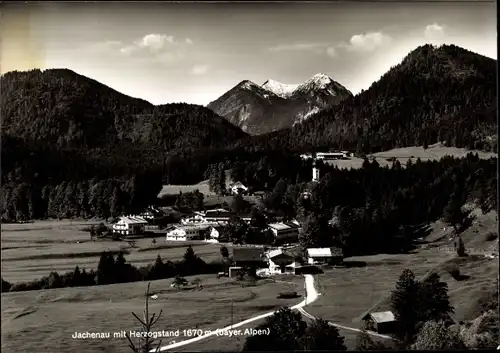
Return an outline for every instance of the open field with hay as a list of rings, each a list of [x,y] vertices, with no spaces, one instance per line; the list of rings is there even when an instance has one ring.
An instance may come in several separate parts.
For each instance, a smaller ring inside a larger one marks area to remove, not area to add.
[[[82,269],[95,269],[102,251],[124,251],[127,262],[139,266],[153,263],[159,253],[164,261],[168,260],[173,261],[182,259],[187,247],[191,245],[197,255],[207,262],[220,259],[220,245],[201,242],[182,242],[166,241],[164,236],[152,238],[137,239],[134,248],[125,241],[99,240],[95,242],[90,241],[90,234],[82,229],[99,222],[72,221],[68,220],[55,221],[49,220],[23,224],[3,224],[1,232],[2,236],[2,277],[11,283],[29,281],[48,275],[51,270],[61,273],[72,270],[77,265]],[[156,244],[152,244],[152,239],[156,239]]]
[[[498,259],[487,259],[484,254],[498,253],[498,240],[487,240],[487,233],[497,232],[495,211],[485,215],[476,213],[476,218],[471,226],[462,235],[469,257],[457,258],[453,243],[449,238],[449,230],[440,221],[433,225],[432,232],[425,238],[431,242],[408,254],[380,255],[347,258],[346,262],[351,263],[351,267],[328,270],[323,274],[317,276],[319,280],[318,289],[323,295],[305,309],[310,313],[336,323],[354,327],[360,327],[362,318],[367,312],[391,310],[388,299],[401,272],[405,268],[412,269],[418,279],[422,279],[432,271],[436,271],[448,285],[451,303],[455,306],[455,321],[474,319],[471,315],[481,293],[490,292],[496,288],[499,268]],[[452,264],[457,265],[462,275],[462,280],[453,279],[446,269]]]
[[[201,182],[201,183],[190,185],[163,185],[162,189],[158,196],[160,197],[163,195],[170,195],[189,192],[193,192],[197,190],[206,196],[204,197],[217,195],[209,190],[208,182]]]
[[[147,286],[146,281],[134,283],[87,287],[56,289],[2,294],[2,352],[17,352],[24,351],[51,352],[56,351],[61,353],[77,351],[94,352],[128,352],[126,338],[113,338],[113,332],[135,330],[140,327],[130,312],[134,312],[141,317],[144,306],[144,293]],[[173,331],[181,330],[180,337],[163,338],[162,346],[173,340],[181,340],[189,338],[183,336],[182,330],[193,329],[212,330],[230,325],[232,316],[235,323],[249,317],[277,309],[284,305],[296,304],[301,298],[290,300],[276,298],[280,291],[287,290],[288,286],[268,279],[259,280],[255,286],[244,284],[228,278],[216,279],[214,275],[201,275],[185,278],[191,281],[196,277],[202,280],[203,289],[175,289],[170,287],[172,280],[152,281],[151,292],[158,296],[156,300],[150,300],[150,312],[159,312],[162,308],[163,314],[156,326],[157,330]],[[89,339],[81,340],[70,337],[76,332],[111,332],[111,339]]]
[[[431,145],[426,150],[422,147],[410,147],[398,148],[367,155],[370,160],[375,159],[382,167],[392,165],[392,158],[399,160],[403,167],[410,158],[414,163],[419,157],[422,161],[435,160],[439,160],[446,156],[451,156],[459,158],[463,158],[469,153],[477,153],[479,158],[487,159],[493,157],[497,158],[499,156],[495,153],[471,150],[460,148],[450,147],[446,147],[439,143],[437,144]],[[354,157],[347,160],[339,160],[327,161],[326,163],[342,168],[350,169],[352,168],[357,169],[362,167],[363,158]]]

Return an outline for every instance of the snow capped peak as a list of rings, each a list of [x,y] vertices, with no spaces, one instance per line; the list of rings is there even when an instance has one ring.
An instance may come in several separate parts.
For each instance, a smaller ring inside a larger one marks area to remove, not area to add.
[[[319,89],[323,89],[334,81],[328,76],[322,73],[318,73],[313,76],[303,84],[309,86],[312,84],[316,85]]]
[[[241,82],[237,85],[237,87],[250,90],[254,89],[259,86],[253,82],[248,80],[245,80]]]
[[[270,79],[269,79],[261,86],[262,88],[267,90],[275,94],[280,97],[285,98],[286,98],[292,95],[295,90],[299,85],[297,84],[289,85],[291,84],[286,84]]]

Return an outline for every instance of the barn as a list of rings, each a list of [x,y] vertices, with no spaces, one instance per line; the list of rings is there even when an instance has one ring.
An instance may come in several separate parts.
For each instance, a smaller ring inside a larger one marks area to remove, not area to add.
[[[375,312],[366,314],[363,318],[363,320],[365,323],[365,329],[379,333],[390,333],[394,332],[396,321],[393,312],[389,311],[385,311],[383,312]]]

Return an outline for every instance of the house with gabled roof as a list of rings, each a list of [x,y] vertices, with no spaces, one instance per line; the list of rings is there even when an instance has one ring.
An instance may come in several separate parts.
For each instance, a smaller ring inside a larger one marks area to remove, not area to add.
[[[343,259],[343,252],[341,248],[333,247],[328,248],[311,248],[307,249],[307,263],[311,265],[318,264],[338,264],[342,263]]]
[[[130,235],[143,234],[145,231],[145,227],[148,223],[144,218],[137,216],[128,215],[130,216],[121,216],[119,220],[112,226],[113,233],[125,235]]]
[[[386,311],[382,312],[375,312],[367,313],[362,319],[365,323],[365,329],[379,333],[390,333],[394,332],[396,321],[394,313],[391,311]]]
[[[292,221],[290,222],[280,222],[268,224],[268,228],[274,235],[276,243],[291,242],[298,241],[299,232],[301,227],[297,221]]]

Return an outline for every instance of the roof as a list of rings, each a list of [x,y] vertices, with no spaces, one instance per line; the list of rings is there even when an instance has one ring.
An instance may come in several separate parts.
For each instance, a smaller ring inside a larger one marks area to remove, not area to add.
[[[282,222],[278,223],[274,223],[268,224],[268,228],[269,227],[279,231],[282,230],[294,229],[299,228],[299,225],[296,224],[292,222]]]
[[[209,210],[204,213],[204,216],[207,217],[212,217],[216,216],[229,217],[232,213],[233,212],[223,209],[215,209],[213,210]]]
[[[264,248],[236,247],[234,248],[233,249],[233,260],[236,261],[246,261],[244,262],[252,261],[259,262],[264,260]]]
[[[395,321],[395,317],[392,311],[386,311],[384,312],[379,312],[369,313],[363,317],[363,320],[365,320],[369,317],[373,319],[376,323],[380,323],[391,322]]]
[[[213,225],[209,224],[206,224],[199,224],[187,225],[183,225],[175,226],[175,229],[183,230],[187,231],[196,230],[204,230],[208,229]]]
[[[127,224],[146,224],[148,223],[144,218],[136,216],[121,216],[119,222]]]
[[[331,248],[313,248],[307,249],[307,253],[309,257],[325,257],[342,256],[343,254],[342,249],[333,247]]]
[[[235,182],[231,187],[239,187],[246,188],[246,186],[239,181]]]

